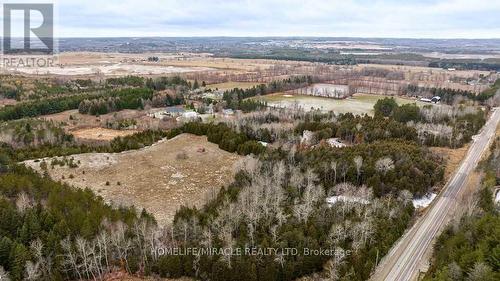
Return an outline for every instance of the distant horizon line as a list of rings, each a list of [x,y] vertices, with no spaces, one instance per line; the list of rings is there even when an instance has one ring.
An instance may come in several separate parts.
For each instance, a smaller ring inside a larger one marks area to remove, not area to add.
[[[216,35],[210,36],[211,35],[207,36],[92,36],[65,36],[55,37],[55,39],[104,39],[108,38],[123,39],[134,39],[157,38],[272,38],[295,39],[303,39],[301,38],[310,39],[394,39],[417,40],[500,40],[500,37],[481,38],[461,37],[452,37],[448,38],[442,37],[367,37],[359,36],[361,37],[351,36],[303,36],[299,35],[281,36],[278,35],[274,36],[232,36]],[[18,39],[22,39],[25,37],[8,37],[11,38]],[[3,40],[4,36],[0,36],[0,40]]]

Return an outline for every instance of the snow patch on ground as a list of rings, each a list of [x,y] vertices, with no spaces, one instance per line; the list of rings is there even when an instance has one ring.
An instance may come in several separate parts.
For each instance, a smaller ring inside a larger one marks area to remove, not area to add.
[[[370,203],[368,200],[356,197],[346,196],[341,196],[343,195],[339,196],[335,196],[327,197],[326,200],[329,205],[332,206],[337,203],[340,202],[360,203],[365,205]]]
[[[428,207],[436,197],[438,195],[434,193],[429,193],[424,196],[420,198],[414,199],[412,200],[413,204],[413,205],[416,209]]]

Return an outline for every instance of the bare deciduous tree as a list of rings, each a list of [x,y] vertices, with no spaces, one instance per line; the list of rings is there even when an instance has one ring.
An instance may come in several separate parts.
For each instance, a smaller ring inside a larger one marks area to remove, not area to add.
[[[6,270],[2,267],[4,266],[0,266],[0,280],[5,281],[10,281],[9,273],[5,271]]]
[[[353,161],[354,161],[357,173],[357,180],[359,183],[359,178],[361,173],[361,169],[363,164],[363,158],[360,156],[356,156]]]
[[[17,209],[20,213],[24,213],[25,210],[33,207],[33,201],[25,192],[21,192],[17,197],[16,201],[16,205]]]
[[[389,157],[385,157],[378,159],[375,164],[377,170],[381,172],[385,173],[395,168],[394,163],[394,161]]]

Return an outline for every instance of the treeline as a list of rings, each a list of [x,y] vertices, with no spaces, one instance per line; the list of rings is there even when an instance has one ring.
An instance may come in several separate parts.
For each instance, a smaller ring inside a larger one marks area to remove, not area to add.
[[[92,146],[80,144],[76,144],[75,142],[68,142],[61,144],[45,144],[34,147],[34,146],[16,149],[4,144],[0,149],[2,151],[7,155],[19,162],[24,160],[58,156],[65,156],[69,155],[93,152],[110,153],[116,153],[129,150],[142,148],[150,145],[170,135],[168,133],[160,130],[147,130],[145,131],[136,133],[132,135],[121,137],[117,137],[110,142],[109,144],[100,146]]]
[[[104,86],[89,79],[79,79],[69,80],[53,78],[43,78],[34,80],[31,78],[6,76],[2,76],[0,79],[0,96],[2,96],[15,99],[19,101],[44,99],[49,98],[53,98],[81,93],[84,91],[90,91],[104,88]]]
[[[102,94],[78,94],[80,95],[75,95],[50,99],[44,99],[36,101],[25,102],[10,106],[5,107],[0,109],[0,120],[5,121],[37,116],[57,113],[68,110],[77,109],[79,105],[83,100],[91,98],[100,98]]]
[[[266,149],[262,144],[243,133],[239,133],[229,127],[223,123],[216,124],[206,123],[193,122],[182,125],[182,127],[173,129],[167,132],[160,130],[148,130],[127,136],[114,138],[109,144],[98,146],[93,146],[75,143],[72,138],[66,142],[62,143],[45,143],[35,146],[29,146],[15,149],[5,143],[0,149],[18,162],[30,159],[36,159],[48,157],[61,156],[93,152],[106,153],[114,153],[146,147],[164,138],[172,138],[183,133],[189,133],[197,135],[206,135],[209,141],[213,143],[218,144],[220,148],[231,153],[235,152],[242,155],[252,154],[257,155],[263,153]]]
[[[99,115],[121,110],[126,109],[142,109],[144,106],[144,101],[153,99],[153,92],[151,89],[143,88],[136,88],[134,89],[124,89],[112,91],[105,97],[97,99],[88,99],[84,100],[79,104],[78,109],[80,113],[84,114]]]
[[[191,87],[190,83],[186,80],[178,76],[174,76],[172,77],[168,77],[150,78],[146,79],[146,80],[145,84],[147,88],[157,91],[165,90],[165,89],[176,86],[184,86],[190,88],[192,88]]]
[[[292,200],[301,200],[309,192],[282,192],[285,198],[289,193],[291,200],[277,201],[284,205],[276,206],[276,212],[262,206],[271,195],[257,194],[250,199],[257,202],[247,207],[256,207],[252,212],[245,209],[247,203],[242,203],[252,185],[240,179],[222,192],[217,201],[207,209],[200,211],[189,209],[182,210],[176,214],[176,242],[183,248],[201,248],[209,246],[224,249],[230,245],[232,249],[240,249],[243,253],[248,249],[264,250],[269,248],[278,249],[278,254],[211,255],[162,256],[158,258],[157,272],[163,277],[177,278],[185,276],[207,280],[225,281],[230,280],[292,280],[312,274],[316,274],[327,280],[334,280],[344,277],[355,280],[367,280],[377,261],[377,255],[384,255],[408,225],[413,209],[412,205],[398,198],[392,202],[386,198],[374,200],[379,204],[387,206],[398,213],[390,217],[387,210],[374,205],[364,206],[357,204],[340,203],[331,208],[320,200],[325,198],[321,195],[313,203],[312,211],[301,218],[294,210],[298,212],[300,205]],[[297,255],[279,253],[282,248],[296,249]],[[317,254],[321,249],[330,249],[329,254]],[[229,215],[227,208],[232,208],[236,213]],[[198,227],[202,232],[198,235],[194,227]],[[285,188],[276,181],[278,188]],[[228,222],[222,222],[223,218],[228,218]],[[362,227],[364,218],[368,222]],[[187,240],[183,239],[183,234],[187,234]],[[288,179],[283,179],[285,184],[289,183]],[[351,221],[344,225],[345,220]],[[183,230],[182,225],[188,226]],[[206,241],[213,238],[213,242]],[[367,217],[361,218],[369,213]]]
[[[152,91],[148,89],[124,89],[88,94],[82,94],[49,99],[44,99],[37,101],[25,102],[0,109],[0,120],[5,121],[37,116],[51,114],[73,109],[78,109],[81,105],[81,112],[89,113],[92,112],[96,113],[105,112],[112,104],[117,108],[141,108],[143,99],[147,98],[151,99],[152,95]],[[95,100],[95,102],[89,102]]]
[[[446,69],[451,68],[455,68],[461,70],[473,70],[496,71],[500,71],[500,64],[498,63],[479,62],[469,61],[457,61],[443,60],[438,61],[433,61],[429,63],[429,67],[442,68]]]
[[[71,143],[73,140],[73,136],[67,133],[56,123],[47,121],[28,119],[21,120],[18,120],[7,122],[0,124],[0,140],[16,147],[38,146],[45,144],[56,144],[60,145],[66,143]]]
[[[268,59],[275,60],[298,61],[318,62],[337,65],[356,65],[361,62],[353,55],[342,55],[335,51],[323,52],[312,52],[308,50],[296,50],[285,49],[281,50],[274,50],[270,53],[238,53],[232,54],[228,57],[234,58],[251,59]]]
[[[33,101],[19,103],[15,105],[5,107],[0,109],[0,120],[5,121],[56,113],[73,109],[77,109],[82,105],[82,112],[86,112],[94,114],[101,114],[115,107],[118,109],[132,108],[134,109],[143,107],[142,101],[146,99],[151,100],[153,96],[153,90],[162,90],[177,85],[187,85],[187,81],[179,77],[161,77],[154,79],[148,79],[146,82],[146,88],[125,89],[117,90],[103,90],[95,92],[78,94],[54,98],[50,98]],[[170,101],[165,101],[175,104],[177,97]]]
[[[429,95],[442,97],[440,101],[450,105],[454,103],[455,99],[458,97],[463,97],[473,101],[484,102],[490,98],[493,97],[496,92],[491,90],[485,91],[479,94],[476,94],[470,91],[452,89],[448,88],[422,87],[415,85],[409,84],[403,94],[412,96],[415,95]]]
[[[122,137],[117,137],[112,140],[109,145],[109,152],[119,152],[143,148],[151,145],[164,138],[170,136],[167,132],[160,130],[147,130],[145,131]]]
[[[137,76],[127,75],[129,76],[122,77],[110,78],[106,79],[106,84],[112,86],[124,86],[139,87],[143,87],[145,83],[144,78]]]
[[[500,185],[500,136],[497,136],[492,143],[491,148],[492,152],[488,158],[480,163],[481,167],[486,174],[488,180],[486,184],[491,186],[495,186]]]
[[[262,153],[265,151],[265,147],[257,141],[250,139],[245,133],[238,133],[223,123],[216,124],[196,122],[191,122],[183,125],[182,127],[171,130],[168,136],[174,136],[183,133],[189,133],[197,135],[206,135],[208,140],[213,143],[218,144],[219,148],[232,153],[235,152],[242,155],[252,154],[257,155]]]

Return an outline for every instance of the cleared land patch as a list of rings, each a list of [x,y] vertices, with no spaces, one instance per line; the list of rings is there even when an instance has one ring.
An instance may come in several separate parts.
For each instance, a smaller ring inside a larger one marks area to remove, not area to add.
[[[97,116],[82,114],[75,109],[62,112],[38,117],[40,119],[49,121],[60,122],[62,127],[69,133],[77,132],[80,130],[91,128],[111,128],[106,124],[125,119],[134,119],[137,125],[130,129],[133,129],[140,131],[148,129],[167,129],[171,128],[172,122],[168,120],[163,120],[152,118],[148,116],[148,110],[132,110],[126,109],[118,112],[114,112]]]
[[[172,139],[161,141],[144,149],[119,153],[92,153],[73,155],[74,162],[79,164],[77,168],[55,166],[52,170],[50,163],[52,159],[46,159],[49,175],[56,180],[61,180],[76,187],[83,188],[88,187],[109,202],[116,205],[135,205],[139,210],[143,208],[152,213],[160,224],[166,224],[172,220],[176,211],[181,205],[194,206],[200,207],[205,201],[207,196],[232,180],[233,176],[233,164],[241,157],[219,149],[217,145],[207,141],[206,137],[183,134]],[[41,172],[40,163],[29,159],[25,164]]]
[[[441,147],[431,147],[430,150],[435,154],[440,155],[444,159],[446,164],[445,169],[445,180],[448,181],[452,175],[458,168],[461,162],[464,158],[468,150],[470,145],[468,144],[460,148],[456,149]]]
[[[139,131],[133,130],[117,130],[105,128],[100,128],[89,128],[76,130],[71,132],[77,139],[89,140],[104,141],[110,141],[117,137],[122,137],[134,134]]]
[[[0,98],[0,108],[5,107],[3,106],[14,105],[18,102],[14,99],[6,99]]]

